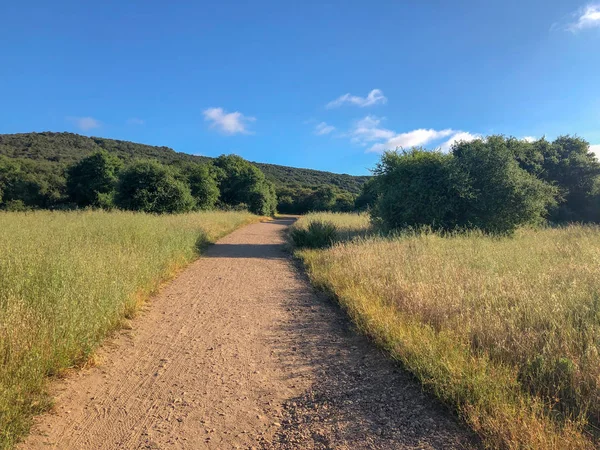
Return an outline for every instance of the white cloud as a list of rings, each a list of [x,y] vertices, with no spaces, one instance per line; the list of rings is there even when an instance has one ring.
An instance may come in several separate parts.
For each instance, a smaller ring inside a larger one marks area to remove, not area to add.
[[[594,145],[590,145],[589,150],[596,155],[596,157],[600,159],[600,144],[596,144]]]
[[[454,143],[463,141],[464,142],[470,142],[481,137],[480,135],[467,132],[456,132],[452,137],[443,143],[440,147],[443,152],[448,152],[451,148]]]
[[[127,124],[130,125],[144,125],[145,123],[146,122],[142,119],[134,117],[127,120]]]
[[[574,15],[577,19],[575,21],[567,25],[567,29],[573,32],[589,28],[600,27],[600,2],[595,4],[589,4],[587,5],[576,13]]]
[[[92,129],[101,127],[102,123],[98,120],[94,118],[90,117],[69,117],[66,119],[73,123],[80,129],[83,131],[87,131]]]
[[[232,135],[237,133],[246,134],[253,134],[247,128],[248,123],[257,120],[253,117],[245,116],[239,112],[226,113],[222,108],[213,108],[204,109],[203,114],[206,121],[211,122],[210,127],[212,128],[216,128],[223,133]]]
[[[334,131],[335,127],[331,125],[329,125],[325,122],[320,122],[322,123],[317,124],[315,128],[315,134],[318,135],[325,135],[330,133]]]
[[[360,144],[365,146],[370,145],[367,152],[371,152],[380,153],[387,150],[394,150],[398,148],[409,148],[417,146],[426,146],[431,144],[438,143],[437,147],[441,148],[444,151],[448,151],[453,143],[459,141],[470,141],[479,137],[479,135],[452,129],[444,129],[440,130],[430,129],[416,129],[408,132],[398,133],[394,131],[383,127],[380,123],[385,119],[370,115],[356,122],[353,128],[347,135],[351,137],[352,142]],[[451,137],[444,142],[440,143],[441,139]]]
[[[379,104],[383,104],[387,102],[387,98],[383,94],[383,92],[379,89],[372,89],[366,97],[354,96],[349,93],[345,94],[330,102],[325,107],[329,109],[338,107],[348,103],[356,105],[360,107],[365,107],[374,105]]]
[[[394,131],[379,127],[382,119],[375,116],[370,116],[370,115],[356,122],[355,126],[350,133],[352,141],[364,145],[368,143],[384,139],[390,139],[395,135]]]
[[[525,136],[520,139],[529,143],[537,141],[537,138],[532,136]]]

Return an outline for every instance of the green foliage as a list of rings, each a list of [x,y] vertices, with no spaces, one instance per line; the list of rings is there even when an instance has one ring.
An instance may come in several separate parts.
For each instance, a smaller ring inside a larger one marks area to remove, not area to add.
[[[123,209],[153,213],[179,213],[189,211],[193,208],[195,203],[189,188],[185,183],[176,179],[172,170],[154,161],[148,160],[146,161],[138,161],[129,166],[120,174],[116,200],[117,205]]]
[[[61,168],[55,167],[45,162],[36,163],[30,160],[15,158],[7,158],[0,155],[0,208],[6,209],[6,203],[19,201],[28,207],[52,208],[61,202],[64,196],[65,185]]]
[[[196,208],[202,210],[208,210],[214,208],[219,198],[220,194],[214,171],[212,171],[210,166],[206,164],[191,164],[182,169],[190,189],[191,193],[195,200]]]
[[[541,223],[546,215],[549,207],[554,204],[557,192],[548,184],[521,168],[508,147],[504,138],[500,136],[489,136],[486,141],[479,139],[468,143],[462,142],[455,145],[452,150],[452,164],[454,168],[454,185],[457,180],[463,193],[459,207],[460,214],[455,223],[462,227],[475,228],[494,233],[511,233],[520,225]]]
[[[271,215],[275,213],[277,204],[275,189],[272,183],[266,180],[265,176],[260,169],[237,155],[222,155],[214,161],[217,172],[217,177],[221,194],[221,201],[227,205],[234,206],[242,204],[246,204],[252,213],[260,215]]]
[[[206,163],[212,161],[212,158],[176,152],[172,148],[152,146],[117,140],[83,136],[71,133],[62,133],[45,132],[35,133],[0,135],[0,154],[12,158],[25,158],[40,162],[49,162],[54,166],[63,168],[75,164],[85,157],[90,155],[100,150],[105,150],[128,163],[136,159],[153,159],[167,165],[184,165],[190,163]],[[343,192],[358,193],[362,185],[370,177],[339,174],[308,169],[302,169],[270,164],[254,163],[257,167],[263,171],[267,180],[273,182],[278,189],[287,186],[312,189],[325,184],[333,186],[338,190]]]
[[[372,177],[362,185],[361,192],[355,200],[355,204],[354,206],[356,210],[363,211],[372,208],[376,203],[379,193],[379,188],[377,182],[378,181],[376,177]]]
[[[297,186],[285,186],[277,189],[278,207],[278,212],[290,214],[304,214],[313,211],[324,211],[347,212],[354,210],[355,195],[347,191],[340,190],[330,185],[322,185],[315,188],[304,188]]]
[[[582,139],[568,136],[561,136],[548,145],[539,141],[534,144],[543,157],[543,171],[540,178],[557,185],[561,193],[562,202],[552,212],[551,219],[556,222],[575,221],[587,222],[600,220],[600,215],[596,203],[598,181],[600,174],[600,164],[594,155],[589,150],[589,144]]]
[[[371,213],[374,220],[387,229],[428,226],[438,229],[450,229],[459,225],[463,197],[470,195],[463,179],[457,174],[452,162],[452,156],[436,152],[431,152],[418,148],[408,151],[384,153],[374,172],[377,177],[376,185],[380,193],[376,204]]]
[[[330,221],[315,220],[310,222],[307,228],[293,227],[290,232],[290,235],[294,245],[300,248],[324,248],[329,246],[336,240],[337,236],[336,225]]]
[[[327,185],[323,185],[313,191],[309,197],[310,204],[309,209],[312,211],[326,211],[333,210],[335,204],[336,198],[336,193],[333,187]]]
[[[352,212],[355,208],[355,197],[353,194],[346,192],[342,192],[337,195],[335,199],[332,211],[339,212]]]
[[[118,173],[121,169],[123,165],[121,160],[105,151],[99,151],[83,159],[73,166],[70,167],[67,173],[67,191],[70,198],[74,203],[81,207],[91,206],[109,208],[113,206],[113,199],[118,179]]]
[[[450,155],[416,148],[409,151],[385,153],[375,171],[377,178],[376,184],[379,195],[376,205],[371,212],[373,219],[387,229],[428,226],[435,230],[445,230],[474,228],[493,233],[512,233],[519,225],[540,223],[557,194],[551,186],[520,168],[503,137],[491,137],[484,141],[462,142],[455,145]]]

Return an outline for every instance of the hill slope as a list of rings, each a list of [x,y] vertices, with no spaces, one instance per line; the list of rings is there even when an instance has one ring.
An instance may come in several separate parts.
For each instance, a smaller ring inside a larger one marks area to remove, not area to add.
[[[22,158],[47,161],[60,165],[70,165],[97,150],[104,149],[126,160],[145,158],[155,159],[165,164],[176,164],[182,161],[209,162],[212,158],[178,152],[168,147],[153,146],[125,141],[93,137],[87,137],[72,133],[43,132],[39,133],[5,134],[0,136],[0,154],[12,158]],[[327,184],[336,186],[342,190],[358,194],[362,185],[369,177],[340,174],[309,169],[303,169],[263,163],[254,163],[278,186],[286,186],[295,185],[305,187],[314,187]]]

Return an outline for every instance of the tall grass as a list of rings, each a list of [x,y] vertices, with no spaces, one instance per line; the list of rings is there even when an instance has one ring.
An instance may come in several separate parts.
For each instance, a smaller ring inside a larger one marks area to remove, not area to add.
[[[372,237],[339,244],[325,250],[305,250],[297,252],[305,260],[312,282],[334,293],[358,326],[397,358],[443,401],[455,407],[466,421],[482,436],[487,445],[496,448],[590,448],[599,442],[589,435],[600,421],[600,227],[572,226],[563,229],[519,230],[513,238],[493,238],[474,233],[441,237],[435,234],[415,233],[392,238]],[[305,226],[312,218],[307,216],[299,226]]]
[[[132,316],[142,300],[179,269],[196,257],[200,248],[244,224],[257,220],[256,216],[240,212],[207,212],[168,216],[158,216],[121,212],[35,212],[31,213],[0,213],[0,448],[10,447],[29,428],[31,416],[49,407],[49,398],[43,394],[46,376],[57,374],[67,368],[86,362],[91,353],[108,334],[121,325],[124,318]]]

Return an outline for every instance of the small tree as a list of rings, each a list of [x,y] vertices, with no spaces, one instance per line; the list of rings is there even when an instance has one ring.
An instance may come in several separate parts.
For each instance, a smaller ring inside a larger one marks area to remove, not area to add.
[[[594,154],[590,152],[589,143],[581,138],[566,136],[560,136],[549,145],[543,146],[540,150],[543,156],[543,171],[541,176],[544,180],[554,183],[558,186],[561,196],[561,200],[557,207],[552,210],[551,220],[563,222],[568,221],[593,221],[599,219],[595,195],[600,175],[600,164]]]
[[[213,208],[218,200],[219,196],[219,189],[216,181],[215,176],[207,165],[195,164],[186,170],[186,177],[190,187],[191,193],[195,200],[197,209],[205,210]]]
[[[83,159],[68,170],[67,177],[67,191],[71,201],[82,207],[90,206],[97,207],[109,207],[113,206],[113,200],[118,178],[118,173],[122,166],[121,160],[115,156],[105,151],[99,151]]]
[[[342,192],[336,196],[334,205],[333,210],[337,212],[352,212],[355,208],[355,196],[348,192]]]
[[[366,210],[373,207],[376,203],[379,192],[379,188],[377,182],[377,177],[370,178],[362,185],[360,194],[356,198],[354,207],[358,210]]]
[[[478,228],[491,233],[511,233],[520,225],[540,223],[547,215],[549,207],[554,204],[557,192],[553,187],[521,168],[508,147],[505,139],[500,136],[490,136],[485,141],[480,139],[470,142],[461,142],[454,145],[452,150],[454,173],[461,174],[468,186],[469,196],[464,196],[458,225]]]
[[[408,151],[394,151],[384,153],[374,172],[376,176],[376,185],[379,192],[375,206],[370,210],[374,220],[387,229],[396,229],[406,227],[430,226],[436,229],[449,229],[457,226],[461,213],[461,201],[468,193],[468,188],[451,163],[453,156],[437,152],[430,152],[418,147]]]
[[[177,213],[189,211],[193,208],[195,203],[189,188],[184,182],[176,179],[172,171],[158,162],[148,160],[136,162],[121,172],[119,180],[116,200],[118,206],[124,209],[154,213]]]
[[[252,213],[262,215],[271,215],[275,213],[277,204],[277,200],[274,185],[266,179],[262,171],[257,167],[237,155],[221,155],[214,162],[216,168],[222,202],[231,206],[237,206],[242,204],[246,204]]]

